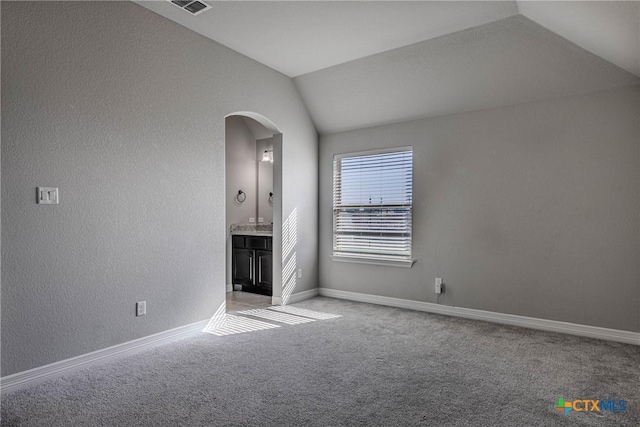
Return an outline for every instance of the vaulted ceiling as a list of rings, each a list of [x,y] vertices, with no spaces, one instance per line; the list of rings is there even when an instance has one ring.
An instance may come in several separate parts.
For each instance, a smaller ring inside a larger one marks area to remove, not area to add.
[[[326,133],[412,119],[515,104],[606,89],[640,82],[640,1],[566,1],[461,1],[359,1],[351,2],[317,1],[278,2],[266,1],[207,1],[212,9],[194,17],[166,1],[138,1],[145,7],[293,78],[320,133]]]

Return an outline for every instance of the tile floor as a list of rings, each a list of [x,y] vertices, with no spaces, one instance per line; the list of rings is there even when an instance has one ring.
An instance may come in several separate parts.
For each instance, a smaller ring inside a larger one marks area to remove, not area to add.
[[[227,313],[258,308],[264,308],[272,305],[272,297],[263,295],[240,291],[234,291],[232,292],[227,292],[226,297],[226,309]]]

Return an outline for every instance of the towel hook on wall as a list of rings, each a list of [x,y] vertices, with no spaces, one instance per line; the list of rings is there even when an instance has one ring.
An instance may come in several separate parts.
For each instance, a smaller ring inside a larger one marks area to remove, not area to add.
[[[269,195],[268,202],[271,206],[273,203],[273,192],[270,192]]]
[[[246,199],[246,193],[245,193],[241,190],[239,190],[235,198],[238,203],[243,203]]]

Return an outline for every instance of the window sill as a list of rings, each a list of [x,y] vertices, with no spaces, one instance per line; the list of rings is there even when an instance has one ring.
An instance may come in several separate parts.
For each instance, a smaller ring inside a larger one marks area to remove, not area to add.
[[[345,256],[331,255],[332,260],[339,262],[355,263],[397,267],[411,268],[416,261],[414,260],[407,261],[399,260],[392,260],[369,257],[353,257]]]

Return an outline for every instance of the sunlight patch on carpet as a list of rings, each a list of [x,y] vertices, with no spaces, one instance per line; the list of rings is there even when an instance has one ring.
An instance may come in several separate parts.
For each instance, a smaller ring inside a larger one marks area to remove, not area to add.
[[[222,327],[226,324],[227,320],[226,311],[226,301],[224,301],[219,307],[211,318],[206,326],[202,332],[209,332]]]
[[[272,306],[267,309],[299,316],[302,316],[318,320],[325,320],[338,318],[343,316],[339,315],[314,311],[293,306]]]
[[[239,314],[252,316],[283,323],[290,325],[295,325],[305,323],[313,322],[316,320],[273,311],[265,309],[253,309],[239,312]]]
[[[204,332],[219,336],[223,336],[243,333],[276,328],[279,328],[280,326],[249,318],[231,315],[227,315],[225,323],[217,328],[204,331]]]

